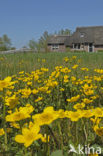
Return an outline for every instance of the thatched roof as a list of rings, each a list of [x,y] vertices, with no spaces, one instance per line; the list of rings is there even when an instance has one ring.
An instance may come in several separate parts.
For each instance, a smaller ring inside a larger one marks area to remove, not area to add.
[[[67,35],[54,35],[50,37],[48,41],[48,45],[53,44],[64,44],[66,39],[70,37]]]
[[[71,37],[65,41],[66,46],[67,45],[71,45],[73,43],[94,43],[94,45],[103,45],[103,26],[95,26],[91,27],[78,27]]]

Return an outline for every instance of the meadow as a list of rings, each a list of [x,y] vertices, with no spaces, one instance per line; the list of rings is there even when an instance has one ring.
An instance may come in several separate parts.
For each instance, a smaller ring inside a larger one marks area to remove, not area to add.
[[[103,52],[96,53],[74,52],[58,53],[54,53],[20,53],[12,54],[0,55],[0,120],[0,154],[10,156],[75,156],[79,155],[90,156],[95,156],[102,155],[103,145],[103,76]],[[76,152],[70,152],[71,146],[75,148]],[[78,145],[82,147],[83,151],[78,151]],[[89,147],[93,147],[90,150]]]
[[[22,71],[29,72],[33,70],[38,69],[42,66],[46,67],[50,67],[49,68],[51,72],[53,70],[55,66],[64,64],[63,63],[63,58],[67,56],[68,57],[72,57],[73,55],[77,56],[78,59],[81,59],[80,65],[83,66],[89,67],[90,69],[99,68],[103,68],[103,54],[102,52],[96,53],[87,53],[83,52],[79,53],[65,52],[67,53],[20,53],[12,54],[0,55],[0,79],[2,79],[7,76],[10,75],[16,74],[20,71]]]

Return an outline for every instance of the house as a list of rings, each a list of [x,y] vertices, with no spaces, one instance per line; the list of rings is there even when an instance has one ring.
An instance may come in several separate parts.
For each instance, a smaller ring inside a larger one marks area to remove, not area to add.
[[[50,37],[48,41],[48,47],[49,51],[53,51],[52,52],[54,51],[59,52],[65,52],[66,50],[65,41],[71,37],[67,35],[54,35]]]
[[[60,36],[56,36],[56,38],[52,40],[51,45],[49,41],[48,47],[50,44],[51,46],[51,51],[55,51],[54,50],[56,47],[56,45],[57,45],[58,50],[59,52],[61,48],[65,53],[67,47],[71,48],[72,51],[76,50],[81,51],[93,52],[101,50],[103,50],[103,26],[92,26],[88,27],[77,27],[75,32],[70,36],[65,36],[65,38],[66,39],[62,40],[62,44],[63,48],[59,47],[61,45],[59,44],[55,44],[56,43],[58,43],[58,37]],[[55,45],[54,47],[55,47],[54,49],[53,49],[53,45]]]

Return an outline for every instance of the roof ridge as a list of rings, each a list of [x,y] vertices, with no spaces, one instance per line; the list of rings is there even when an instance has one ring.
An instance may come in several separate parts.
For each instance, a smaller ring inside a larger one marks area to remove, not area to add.
[[[86,28],[98,28],[103,27],[103,25],[99,26],[84,26],[78,27],[75,29]]]
[[[54,37],[52,36],[57,37],[66,37],[71,35],[60,35],[56,34],[58,35],[55,34],[51,36]]]

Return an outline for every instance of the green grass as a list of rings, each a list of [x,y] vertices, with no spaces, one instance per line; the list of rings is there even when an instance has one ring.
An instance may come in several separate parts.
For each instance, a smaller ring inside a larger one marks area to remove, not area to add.
[[[69,58],[75,55],[79,59],[81,59],[81,64],[80,62],[81,67],[89,67],[90,69],[99,68],[103,68],[103,53],[101,52],[97,53],[93,53],[79,52],[81,53],[75,52],[74,54],[74,52],[56,53],[57,52],[45,53],[33,53],[29,52],[31,53],[22,53],[10,54],[6,54],[4,55],[0,54],[0,79],[2,79],[7,76],[10,75],[16,74],[20,71],[24,70],[25,72],[29,72],[33,70],[37,69],[43,66],[45,67],[49,67],[50,70],[53,70],[55,66],[59,65],[63,65],[63,58],[65,57],[69,57]],[[42,59],[46,59],[46,62],[43,62]]]

